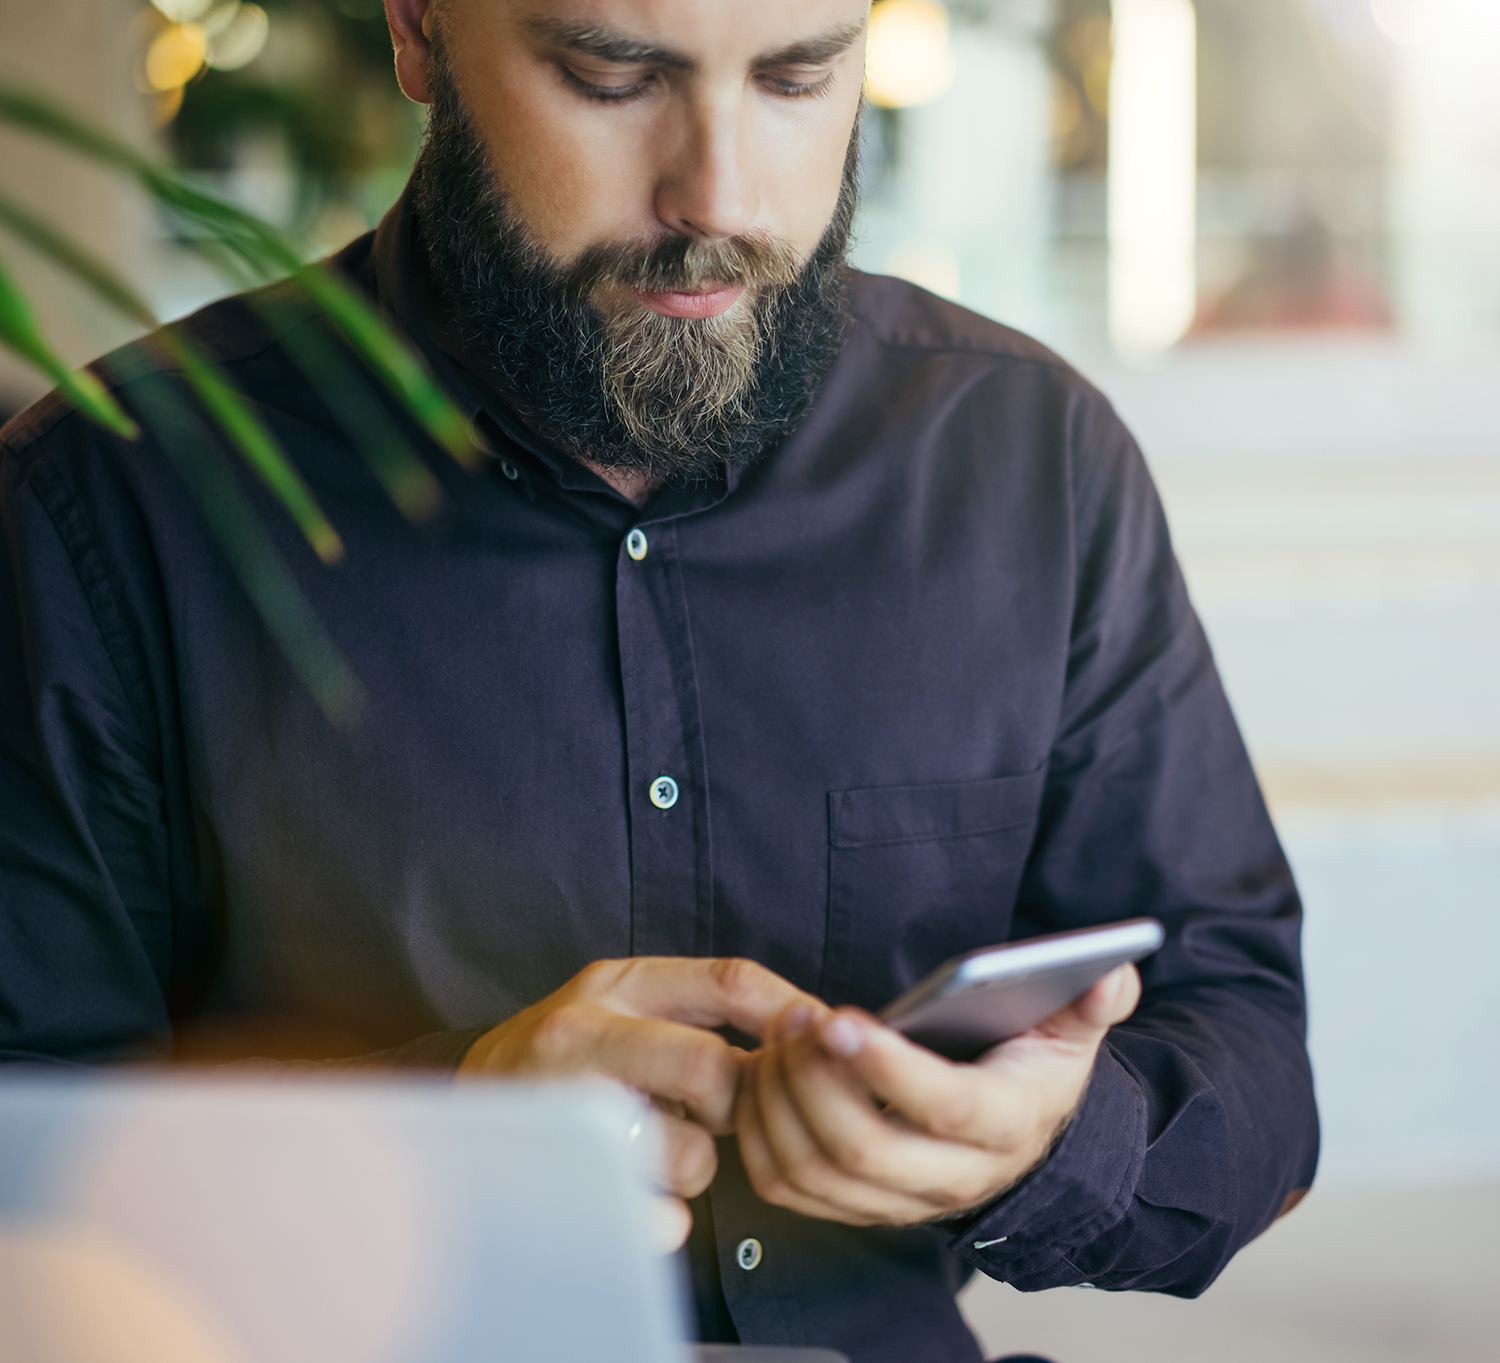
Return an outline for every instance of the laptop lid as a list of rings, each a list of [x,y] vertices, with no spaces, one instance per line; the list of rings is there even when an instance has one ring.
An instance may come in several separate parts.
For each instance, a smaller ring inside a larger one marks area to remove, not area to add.
[[[42,1363],[473,1363],[482,1359],[557,1363],[687,1363],[675,1268],[652,1244],[651,1186],[657,1151],[647,1108],[622,1091],[599,1084],[463,1085],[425,1081],[264,1082],[91,1076],[83,1079],[7,1078],[0,1084],[0,1359]]]

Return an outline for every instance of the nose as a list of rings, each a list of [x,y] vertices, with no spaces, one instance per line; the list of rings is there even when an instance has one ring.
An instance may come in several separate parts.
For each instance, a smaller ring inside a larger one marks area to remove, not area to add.
[[[663,168],[657,187],[655,206],[658,217],[669,228],[684,235],[707,240],[728,239],[747,231],[760,211],[760,199],[746,142],[746,130],[740,110],[733,101],[697,109],[690,113],[680,143]]]

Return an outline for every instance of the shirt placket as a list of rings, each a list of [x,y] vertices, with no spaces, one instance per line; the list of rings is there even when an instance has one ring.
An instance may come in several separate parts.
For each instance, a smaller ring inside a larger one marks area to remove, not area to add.
[[[617,580],[617,621],[626,738],[631,860],[631,950],[634,955],[704,955],[712,952],[711,845],[701,713],[684,584],[677,549],[677,522],[641,521],[620,541]]]

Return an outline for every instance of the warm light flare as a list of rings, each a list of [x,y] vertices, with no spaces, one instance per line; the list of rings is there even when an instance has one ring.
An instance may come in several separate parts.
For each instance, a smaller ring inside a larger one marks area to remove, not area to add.
[[[198,74],[205,62],[207,38],[202,26],[192,23],[170,25],[156,36],[147,51],[144,66],[146,82],[152,90],[163,92],[179,89]]]
[[[955,75],[947,9],[937,0],[880,0],[871,11],[866,56],[866,93],[873,103],[890,108],[908,107],[928,103],[947,91]]]
[[[184,87],[208,68],[225,71],[239,70],[257,59],[267,44],[271,20],[261,5],[233,0],[153,0],[154,9],[171,21],[156,32],[137,71],[138,87],[154,99],[152,122],[158,128],[170,123],[182,107]]]
[[[8,1360],[44,1360],[48,1363],[247,1363],[212,1306],[186,1282],[137,1244],[88,1224],[57,1221],[6,1223],[0,1219],[0,1356]]]

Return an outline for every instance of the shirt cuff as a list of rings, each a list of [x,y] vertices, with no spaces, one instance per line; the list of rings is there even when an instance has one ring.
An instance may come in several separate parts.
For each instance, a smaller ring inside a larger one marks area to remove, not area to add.
[[[1091,1242],[1120,1222],[1129,1210],[1144,1163],[1147,1142],[1145,1098],[1134,1080],[1107,1046],[1099,1052],[1085,1098],[1051,1157],[1015,1190],[975,1215],[949,1243],[949,1249],[979,1271],[1026,1291],[1081,1285],[1081,1275],[1066,1257],[1073,1250]]]

